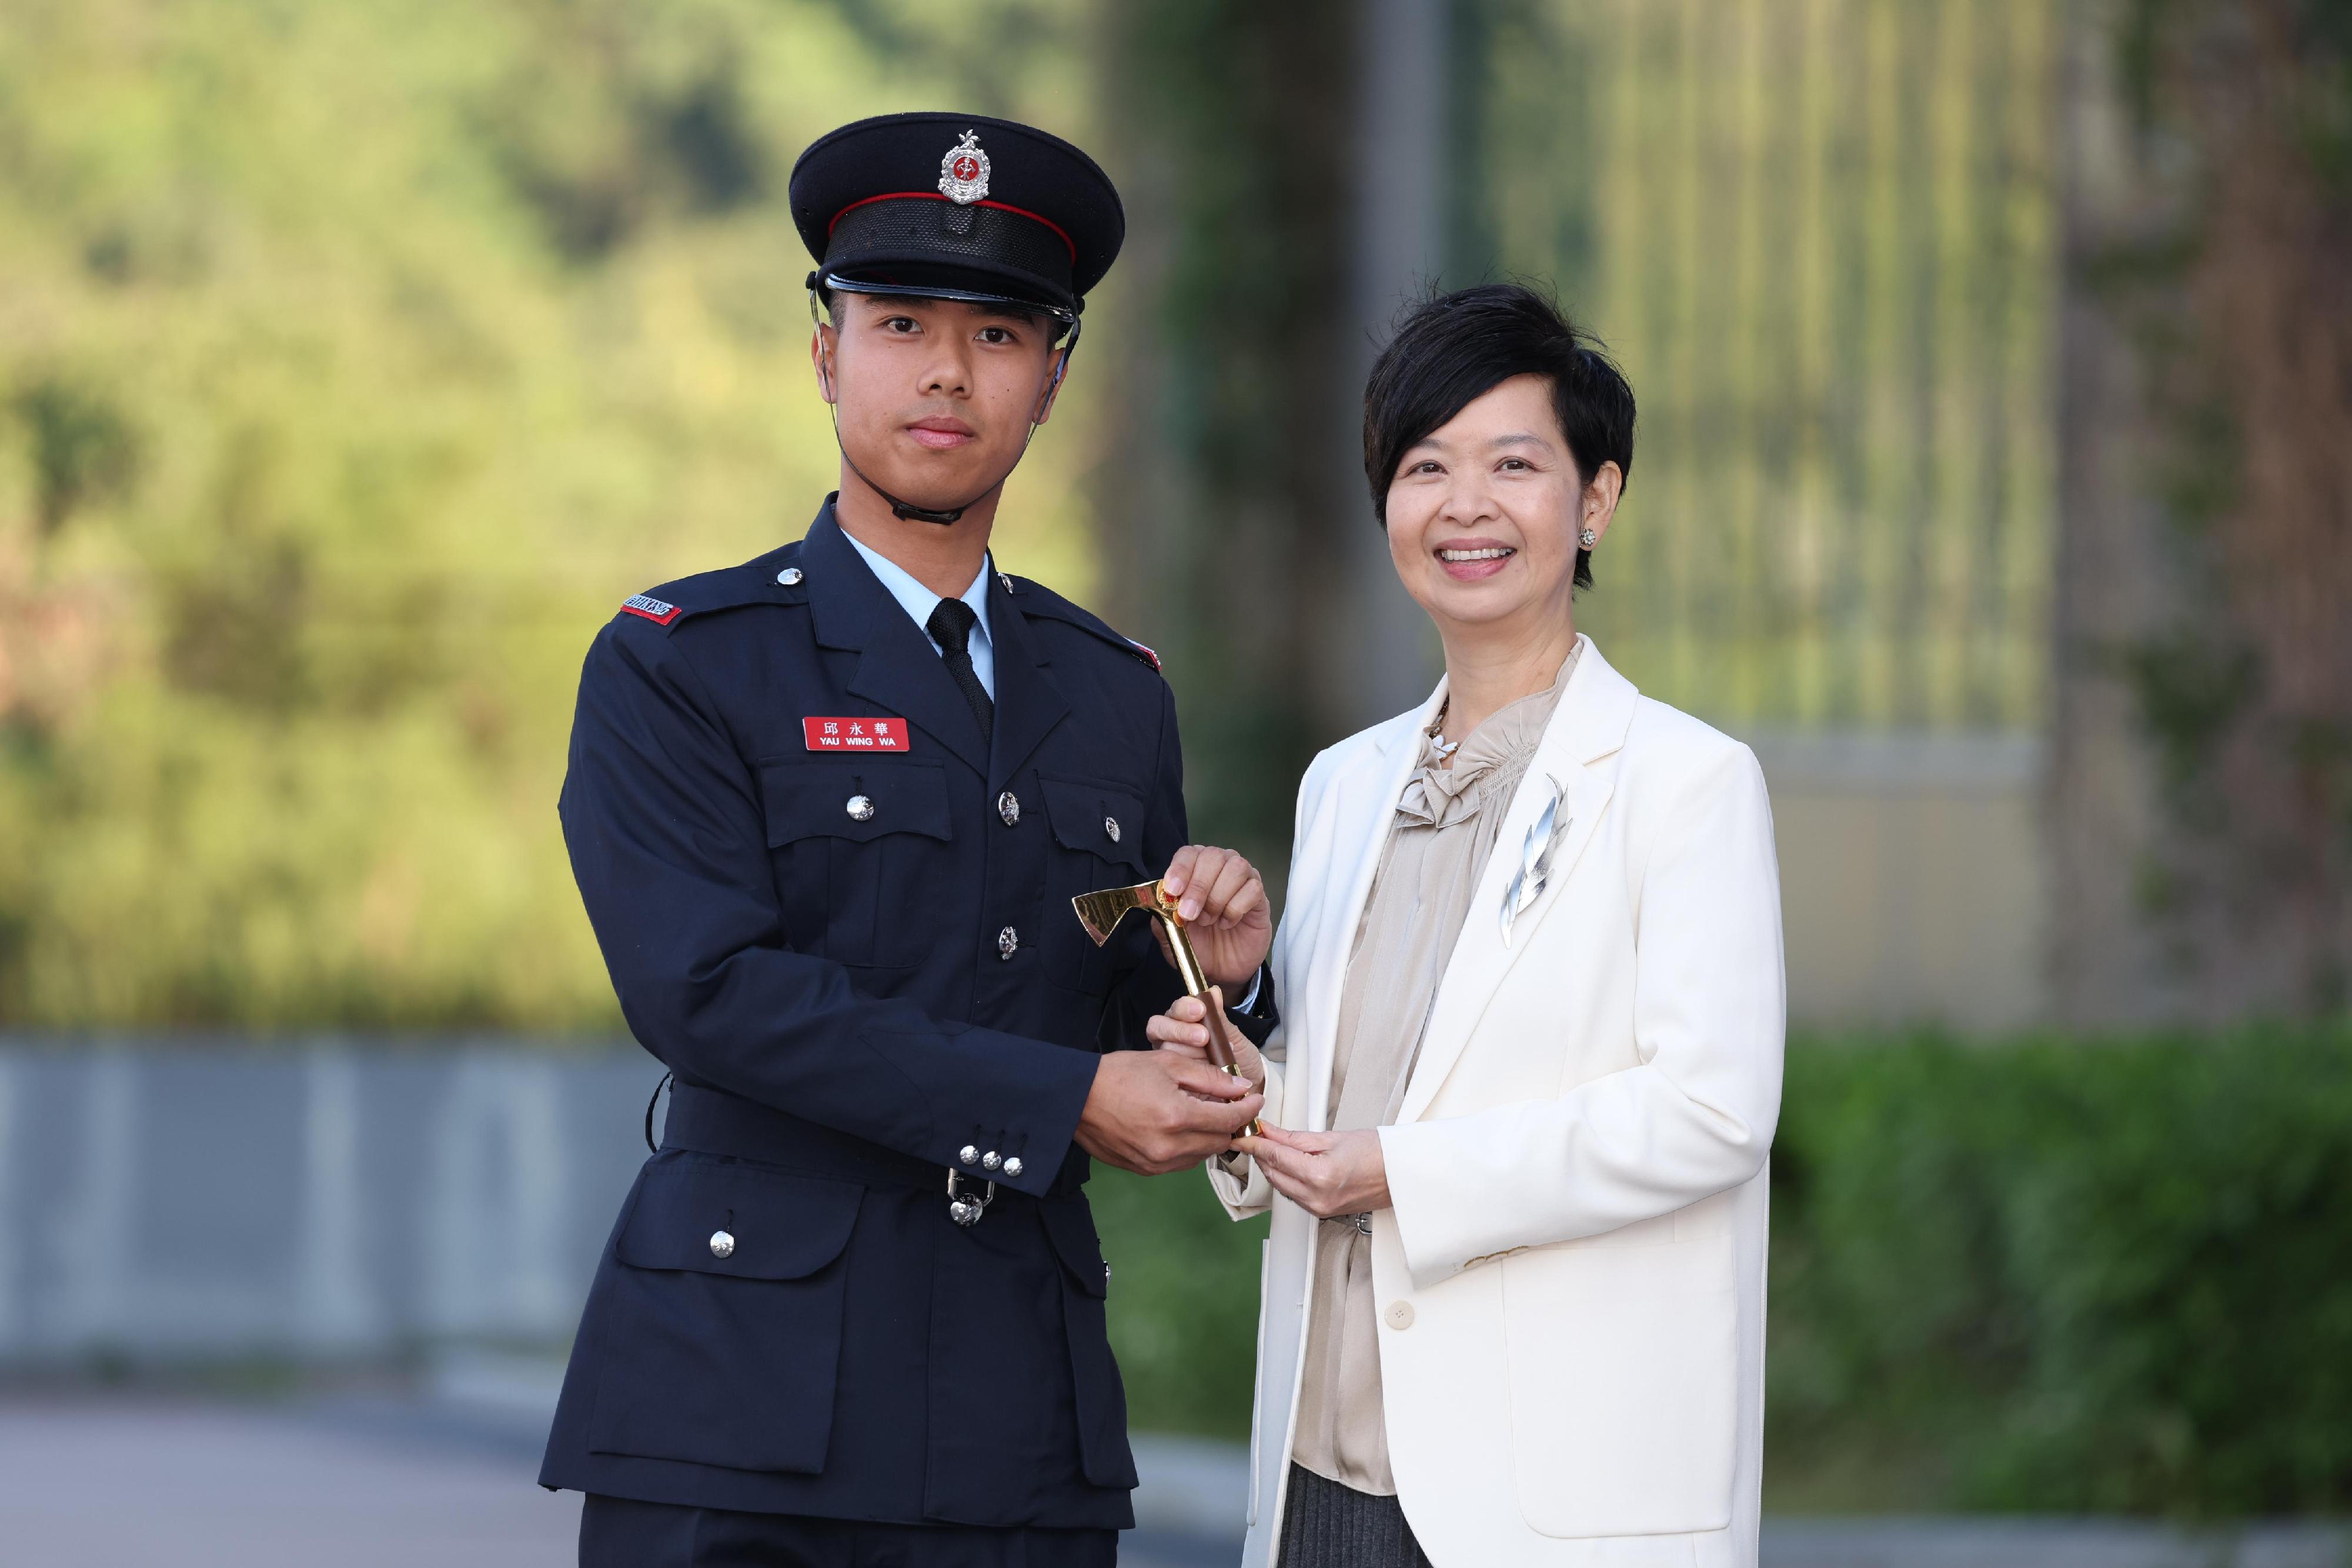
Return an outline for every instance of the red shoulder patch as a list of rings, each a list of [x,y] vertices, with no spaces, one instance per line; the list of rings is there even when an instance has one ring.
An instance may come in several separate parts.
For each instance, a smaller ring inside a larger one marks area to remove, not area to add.
[[[1150,663],[1156,672],[1161,671],[1161,660],[1153,649],[1129,637],[1126,641]]]
[[[635,614],[666,627],[675,622],[682,612],[681,607],[639,593],[625,601],[622,609],[624,612]]]

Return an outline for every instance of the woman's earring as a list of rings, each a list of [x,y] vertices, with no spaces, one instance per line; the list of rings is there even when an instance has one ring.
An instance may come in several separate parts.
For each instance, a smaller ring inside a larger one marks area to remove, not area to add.
[[[1582,530],[1579,537],[1581,547],[1589,550],[1597,544],[1599,535],[1592,529],[1588,528]]]

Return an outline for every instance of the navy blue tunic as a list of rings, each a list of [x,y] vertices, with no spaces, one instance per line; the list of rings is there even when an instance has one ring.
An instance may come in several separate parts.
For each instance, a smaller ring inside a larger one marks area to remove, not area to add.
[[[887,1521],[1126,1528],[1134,1478],[1118,1375],[1104,1333],[1108,1274],[1083,1193],[1088,1161],[1071,1141],[1102,1050],[1144,1046],[1142,1024],[1181,989],[1139,919],[1097,950],[1069,907],[1073,894],[1156,876],[1187,836],[1173,701],[1150,654],[1066,600],[1017,578],[990,585],[996,691],[992,744],[932,645],[841,534],[828,502],[803,542],[639,596],[596,637],[583,672],[561,815],[578,883],[631,1032],[677,1076],[664,1140],[628,1197],[592,1288],[541,1477],[543,1484],[654,1501]],[[976,1227],[950,1220],[946,1176],[967,1145],[1021,1161]],[[807,721],[898,724],[902,749],[833,747]]]

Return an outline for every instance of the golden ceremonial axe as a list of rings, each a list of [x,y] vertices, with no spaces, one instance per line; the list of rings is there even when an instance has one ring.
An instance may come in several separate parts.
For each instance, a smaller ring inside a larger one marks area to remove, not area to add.
[[[1209,1001],[1205,1012],[1209,1039],[1208,1052],[1211,1061],[1229,1077],[1242,1077],[1229,1038],[1222,1008],[1208,998],[1210,985],[1191,946],[1176,901],[1166,894],[1158,880],[1145,883],[1103,890],[1076,896],[1071,901],[1080,922],[1097,946],[1106,945],[1123,918],[1133,910],[1140,910],[1161,923],[1188,994]],[[1262,1124],[1254,1118],[1247,1130],[1254,1135],[1262,1135]]]

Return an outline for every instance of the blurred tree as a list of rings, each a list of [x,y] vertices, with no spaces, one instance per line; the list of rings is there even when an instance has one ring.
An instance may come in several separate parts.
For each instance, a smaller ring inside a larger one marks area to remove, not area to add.
[[[285,5],[271,0],[92,0],[0,10],[0,1025],[616,1026],[608,984],[573,892],[553,811],[580,655],[621,597],[656,582],[742,559],[800,533],[835,474],[834,444],[806,366],[805,257],[782,204],[791,159],[815,135],[859,115],[958,100],[1086,134],[1070,118],[1081,0],[517,0]],[[1086,594],[1090,559],[1075,476],[1089,436],[1076,399],[1022,468],[1001,541],[1006,565]]]
[[[1359,8],[1338,0],[1265,7],[1238,0],[1181,0],[1177,4],[1103,9],[1104,94],[1125,110],[1109,125],[1108,160],[1125,194],[1130,226],[1119,310],[1088,336],[1120,382],[1119,417],[1093,480],[1103,535],[1107,614],[1160,650],[1181,702],[1195,834],[1229,840],[1271,866],[1287,859],[1289,784],[1318,747],[1346,732],[1327,720],[1333,651],[1350,646],[1334,571],[1341,529],[1359,521],[1355,493],[1334,495],[1335,410],[1360,398],[1348,382],[1345,139]]]
[[[2352,981],[2352,8],[2336,0],[2084,0],[2070,12],[2064,106],[2065,298],[2062,327],[2063,463],[2051,825],[2056,874],[2053,976],[2061,1012],[2082,1021],[2341,1009]]]
[[[1094,476],[1109,612],[1164,653],[1182,713],[1195,835],[1240,845],[1277,876],[1286,859],[1294,785],[1316,750],[1420,700],[1434,677],[1433,636],[1396,582],[1363,486],[1360,439],[1362,381],[1389,321],[1411,291],[1436,277],[1442,253],[1447,7],[1438,0],[1254,5],[1233,0],[1181,0],[1181,4],[1102,9],[1108,155],[1129,199],[1128,277],[1104,335],[1119,384],[1119,419]]]
[[[135,467],[137,443],[130,423],[113,403],[103,396],[53,374],[31,379],[13,398],[14,410],[25,429],[34,476],[34,515],[41,536],[52,536],[84,502],[119,498],[128,490]]]

